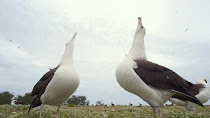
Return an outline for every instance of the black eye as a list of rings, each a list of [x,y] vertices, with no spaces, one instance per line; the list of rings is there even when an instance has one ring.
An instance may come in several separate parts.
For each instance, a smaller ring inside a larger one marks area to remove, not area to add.
[[[141,28],[144,28],[142,25]]]
[[[207,82],[207,80],[205,79],[206,84]]]

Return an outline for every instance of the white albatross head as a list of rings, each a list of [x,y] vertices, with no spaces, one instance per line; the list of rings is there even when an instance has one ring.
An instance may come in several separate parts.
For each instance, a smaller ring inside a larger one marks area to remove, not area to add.
[[[146,33],[145,27],[143,26],[141,17],[138,17],[138,23],[134,38],[134,40],[131,48],[127,57],[128,57],[127,59],[131,58],[133,60],[138,60],[142,59],[147,60],[145,50],[144,41],[144,37]]]
[[[17,100],[12,100],[11,103],[11,105],[16,105]]]
[[[202,84],[207,85],[207,80],[204,78],[199,78],[196,83],[198,84]]]
[[[73,59],[74,44],[75,39],[77,32],[76,32],[72,38],[67,44],[66,42],[65,49],[65,50],[62,58],[59,64],[60,65],[64,63],[65,62],[69,62],[67,61],[71,62]]]
[[[138,23],[137,28],[135,34],[135,39],[140,39],[144,38],[145,34],[146,34],[146,30],[142,23],[142,18],[140,17],[138,17]]]
[[[74,43],[77,32],[76,32],[70,41],[66,43],[65,47],[65,51],[68,50],[66,51],[70,51],[73,52],[74,47]],[[72,50],[72,51],[71,51],[71,50]]]

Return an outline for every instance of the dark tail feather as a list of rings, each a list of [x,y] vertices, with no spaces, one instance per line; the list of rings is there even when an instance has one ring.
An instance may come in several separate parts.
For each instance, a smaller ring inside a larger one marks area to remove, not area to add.
[[[29,108],[28,113],[29,114],[32,108],[39,106],[42,104],[39,97],[36,97],[32,102]]]
[[[174,90],[172,90],[176,92],[176,94],[171,97],[173,98],[180,99],[180,100],[193,102],[194,103],[200,106],[204,107],[202,103],[193,95],[188,95]]]

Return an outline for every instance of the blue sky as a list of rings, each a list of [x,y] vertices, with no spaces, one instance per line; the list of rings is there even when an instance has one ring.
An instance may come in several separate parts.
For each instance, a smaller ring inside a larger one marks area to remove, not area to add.
[[[0,6],[0,72],[1,76],[0,81],[0,91],[10,91],[17,95],[27,92],[31,92],[32,88],[45,72],[54,67],[58,64],[62,56],[65,44],[72,36],[76,32],[78,33],[75,44],[74,59],[76,69],[80,76],[81,83],[75,94],[80,95],[86,95],[92,104],[95,104],[95,101],[101,100],[107,104],[111,102],[124,105],[130,103],[137,104],[139,103],[146,104],[143,100],[132,94],[127,92],[119,86],[115,78],[115,71],[118,65],[123,59],[130,49],[132,43],[135,30],[137,26],[137,16],[142,17],[144,25],[147,31],[145,39],[146,52],[148,60],[165,66],[173,70],[186,79],[194,83],[198,78],[202,77],[210,81],[210,57],[209,53],[210,47],[210,29],[209,31],[210,23],[209,6],[210,2],[207,0],[197,1],[199,0],[158,0],[135,0],[131,1],[121,0],[85,0],[87,1],[79,0],[75,1],[71,0],[60,0],[59,2],[55,0],[2,0]],[[209,100],[206,104],[210,104]]]

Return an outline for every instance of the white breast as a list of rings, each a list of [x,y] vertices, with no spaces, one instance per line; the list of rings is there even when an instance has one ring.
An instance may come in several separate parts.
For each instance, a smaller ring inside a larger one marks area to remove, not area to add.
[[[196,95],[196,96],[199,100],[202,104],[203,103],[207,102],[210,98],[210,88],[206,88],[202,89],[199,93],[199,94]]]
[[[53,78],[52,79],[48,85],[44,93],[41,97],[41,102],[45,104],[56,105],[61,104],[67,100],[70,96],[71,95],[75,92],[79,85],[79,77],[76,72],[74,68],[71,66],[65,65],[61,65],[56,71]]]

